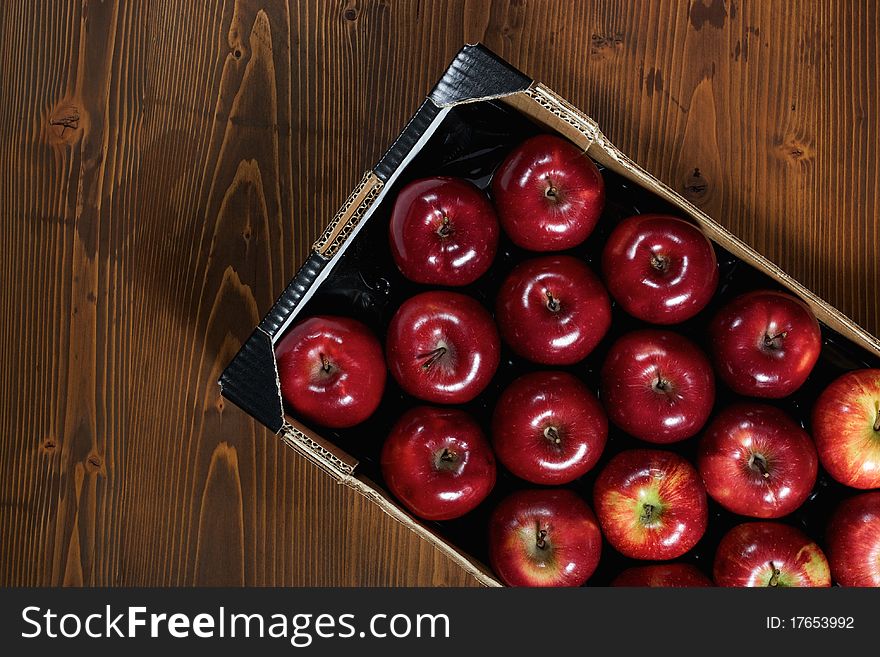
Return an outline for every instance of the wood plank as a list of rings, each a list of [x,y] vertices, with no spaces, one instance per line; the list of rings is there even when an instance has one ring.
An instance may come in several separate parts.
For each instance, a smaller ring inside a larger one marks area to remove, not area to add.
[[[139,2],[124,3],[56,0],[35,11],[27,2],[0,2],[0,206],[2,210],[0,352],[0,584],[468,584],[468,576],[358,496],[338,486],[220,398],[215,383],[220,371],[293,273],[327,220],[400,129],[462,43],[481,41],[591,114],[624,151],[875,334],[880,333],[880,268],[877,261],[880,172],[873,150],[880,139],[878,13],[873,1],[776,3],[711,0],[671,1],[431,0]]]

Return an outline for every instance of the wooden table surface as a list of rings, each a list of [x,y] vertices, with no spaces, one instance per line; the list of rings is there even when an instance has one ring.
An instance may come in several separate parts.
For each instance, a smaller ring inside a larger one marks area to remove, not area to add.
[[[218,395],[217,376],[305,258],[312,241],[362,175],[378,158],[463,43],[481,41],[588,112],[624,151],[875,334],[880,330],[880,220],[878,13],[874,2],[793,2],[697,0],[680,2],[420,1],[416,0],[144,2],[0,2],[0,209],[2,218],[0,308],[0,585],[385,584],[461,585],[472,583],[462,571],[363,499],[331,480]]]

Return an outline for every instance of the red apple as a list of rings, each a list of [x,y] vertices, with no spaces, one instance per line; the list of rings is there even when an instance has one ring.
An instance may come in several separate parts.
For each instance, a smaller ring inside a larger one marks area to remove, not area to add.
[[[793,512],[806,501],[816,481],[818,462],[815,446],[807,433],[781,410],[768,405],[750,403],[734,405],[724,409],[710,422],[700,442],[697,464],[708,494],[723,507],[737,514],[760,518],[778,518]]]
[[[503,282],[496,301],[496,317],[503,339],[519,355],[534,362],[551,365],[570,365],[582,360],[595,348],[610,327],[611,319],[610,301],[603,285],[586,264],[571,256],[560,255],[536,258],[520,263]]]
[[[821,348],[821,335],[818,322],[809,307],[801,300],[787,293],[768,290],[760,290],[741,295],[722,308],[710,323],[710,335],[716,369],[723,381],[736,393],[755,397],[778,398],[790,395],[804,383],[817,361]]]
[[[493,376],[500,360],[500,343],[497,331],[489,313],[474,299],[458,293],[442,291],[430,291],[416,295],[403,303],[391,320],[387,336],[386,354],[389,368],[395,379],[406,392],[420,399],[440,403],[457,404],[469,401],[482,392]]]
[[[826,531],[826,543],[831,570],[835,581],[843,586],[866,587],[880,587],[880,491],[859,494],[842,502],[836,510]]]
[[[534,251],[558,251],[575,247],[584,241],[593,230],[603,210],[605,197],[603,178],[595,164],[582,150],[560,137],[544,134],[529,139],[513,150],[496,171],[492,180],[492,191],[502,227],[516,245]]]
[[[490,520],[489,533],[489,553],[492,567],[502,581],[511,586],[580,586],[593,574],[599,562],[602,540],[595,516],[589,507],[578,495],[567,489],[518,490],[505,499],[495,510]]]
[[[718,270],[714,248],[699,228],[679,218],[658,214],[645,214],[631,217],[622,221],[609,236],[602,254],[603,277],[610,293],[627,313],[639,319],[656,324],[676,324],[691,318],[706,306],[715,292],[718,282]]]
[[[612,581],[611,585],[617,587],[647,587],[668,588],[713,587],[712,581],[697,568],[693,565],[680,563],[669,563],[627,568]]]
[[[394,426],[384,444],[381,456],[381,469],[388,488],[414,514],[426,520],[447,520],[459,517],[474,509],[487,497],[495,484],[496,470],[494,455],[477,422],[466,412],[457,409],[420,406],[407,411]]]
[[[399,192],[391,215],[389,232],[392,255],[403,276],[415,282],[430,285],[463,286],[473,282],[487,271],[496,254],[499,232],[498,222],[493,207],[483,192],[468,181],[454,178],[437,177],[417,180],[408,184]]]
[[[843,484],[860,489],[880,488],[880,369],[863,369],[844,374],[829,385],[820,395],[813,408],[812,426],[820,461],[831,476]]]
[[[646,329],[625,334],[612,345],[601,370],[601,398],[611,421],[627,433],[648,442],[660,444],[676,442],[694,435],[703,427],[713,407],[715,395],[714,377],[709,361],[700,349],[689,340],[674,332]]]
[[[607,437],[608,425],[605,414],[594,394],[576,377],[564,372],[535,372],[517,378],[502,394],[495,408],[492,423],[493,446],[498,459],[515,475],[535,484],[550,485],[561,485],[580,477],[593,467],[603,451]]]
[[[353,319],[331,316],[315,316],[297,323],[284,335],[275,348],[275,352],[282,397],[303,420],[332,428],[347,428],[363,422],[377,409],[382,397],[387,376],[380,342],[365,325]]]
[[[666,560],[678,558],[693,548],[705,532],[708,518],[706,493],[697,472],[686,460],[674,453],[660,450],[635,449],[621,452],[611,459],[599,475],[594,486],[594,505],[605,537],[617,551],[628,557],[646,560]]]
[[[737,525],[723,537],[717,548],[714,564],[714,579],[717,586],[730,587],[827,587],[831,585],[829,566],[825,556],[820,547],[797,528],[775,522],[752,522]]]

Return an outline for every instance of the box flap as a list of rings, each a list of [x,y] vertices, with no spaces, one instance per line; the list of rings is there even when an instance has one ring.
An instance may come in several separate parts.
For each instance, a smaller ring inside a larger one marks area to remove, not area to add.
[[[500,97],[524,90],[532,84],[532,79],[501,59],[481,44],[463,46],[443,76],[429,95],[429,99],[438,106],[442,107],[461,103]]]
[[[502,97],[527,89],[532,83],[532,79],[525,75],[480,44],[463,46],[428,96],[428,100],[424,102],[377,164],[374,170],[380,180],[387,182],[412,150],[417,142],[437,116],[441,108],[463,103]]]
[[[277,434],[284,422],[284,414],[278,381],[275,358],[271,338],[258,327],[244,344],[222,374],[219,382],[222,395],[250,414]]]

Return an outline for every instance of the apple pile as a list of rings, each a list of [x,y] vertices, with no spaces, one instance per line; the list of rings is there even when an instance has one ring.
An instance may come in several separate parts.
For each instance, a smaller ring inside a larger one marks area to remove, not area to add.
[[[416,292],[401,300],[382,327],[383,336],[351,316],[316,314],[297,322],[275,346],[281,392],[291,414],[329,430],[355,427],[375,414],[391,386],[402,391],[378,458],[387,489],[417,518],[440,523],[466,517],[479,518],[491,566],[502,581],[514,586],[580,586],[592,577],[605,553],[625,562],[611,582],[616,586],[826,586],[880,586],[880,491],[847,496],[829,516],[823,537],[810,537],[799,526],[798,512],[816,493],[820,474],[853,489],[880,489],[880,369],[854,368],[828,384],[806,409],[790,401],[813,375],[823,347],[821,328],[807,303],[777,289],[754,289],[736,294],[723,289],[715,247],[692,222],[665,214],[634,214],[602,229],[606,192],[602,171],[581,150],[560,137],[540,134],[518,145],[497,166],[485,190],[464,178],[434,177],[411,181],[397,192],[387,230],[390,259]],[[496,277],[491,299],[474,297],[471,285]],[[711,566],[693,555],[696,545],[715,542]],[[595,250],[598,274],[584,255],[585,244]],[[509,267],[499,264],[501,251],[516,256]]]

